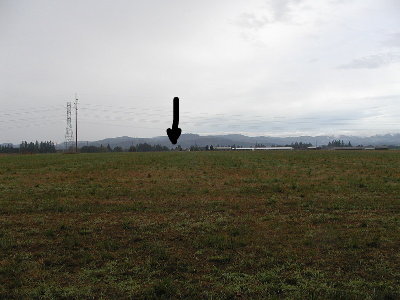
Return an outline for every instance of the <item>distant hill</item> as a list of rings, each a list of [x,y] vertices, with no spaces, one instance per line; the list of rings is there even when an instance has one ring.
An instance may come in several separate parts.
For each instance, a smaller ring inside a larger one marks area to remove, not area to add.
[[[366,146],[369,145],[393,145],[397,146],[400,145],[400,134],[393,134],[377,135],[369,137],[347,136],[343,135],[339,136],[305,136],[283,137],[271,137],[265,136],[251,137],[239,134],[217,135],[209,135],[203,136],[196,134],[182,134],[177,144],[184,148],[194,145],[201,146],[211,145],[216,146],[224,146],[233,145],[246,147],[253,146],[257,143],[267,146],[292,144],[290,143],[299,142],[323,145],[327,145],[329,141],[336,139],[343,140],[346,144],[349,140],[353,146],[362,145]],[[153,145],[158,144],[173,148],[167,136],[162,136],[150,138],[136,138],[125,136],[121,137],[109,138],[97,141],[89,141],[87,142],[79,141],[78,145],[81,147],[86,145],[105,146],[109,145],[113,147],[119,146],[126,149],[132,145],[136,145],[140,143],[147,143]],[[63,149],[64,144],[58,144],[57,149]]]

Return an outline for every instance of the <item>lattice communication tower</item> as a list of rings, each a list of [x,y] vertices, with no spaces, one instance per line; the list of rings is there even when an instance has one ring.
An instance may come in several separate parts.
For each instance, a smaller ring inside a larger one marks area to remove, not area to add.
[[[73,144],[74,146],[74,137],[72,127],[71,109],[72,108],[71,103],[72,102],[67,102],[67,123],[65,137],[65,147],[67,151],[72,150]]]

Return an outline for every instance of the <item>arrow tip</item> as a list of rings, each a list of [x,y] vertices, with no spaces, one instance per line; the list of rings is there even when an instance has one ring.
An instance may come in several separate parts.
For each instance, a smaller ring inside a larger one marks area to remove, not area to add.
[[[172,144],[176,144],[182,132],[180,128],[172,128],[174,129],[168,128],[166,132]]]

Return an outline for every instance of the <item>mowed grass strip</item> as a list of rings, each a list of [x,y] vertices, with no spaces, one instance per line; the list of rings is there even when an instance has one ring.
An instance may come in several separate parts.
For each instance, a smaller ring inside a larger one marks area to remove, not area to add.
[[[30,299],[87,298],[105,298],[162,299],[166,298],[217,299],[289,298],[348,299],[400,299],[400,151],[372,152],[294,151],[290,152],[181,152],[159,153],[107,153],[101,154],[0,156],[0,298]]]

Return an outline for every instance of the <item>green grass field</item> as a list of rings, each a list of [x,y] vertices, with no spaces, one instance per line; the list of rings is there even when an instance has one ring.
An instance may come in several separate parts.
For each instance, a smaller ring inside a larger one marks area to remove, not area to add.
[[[160,299],[171,298],[210,299],[299,298],[310,299],[400,299],[400,151],[347,152],[321,151],[261,152],[198,152],[25,155],[0,156],[0,298],[85,299]]]

